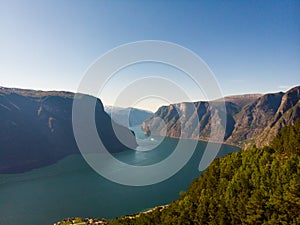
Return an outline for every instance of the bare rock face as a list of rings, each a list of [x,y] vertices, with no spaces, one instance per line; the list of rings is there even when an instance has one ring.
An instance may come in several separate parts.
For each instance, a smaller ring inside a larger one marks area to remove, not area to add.
[[[232,135],[228,138],[227,142],[232,143],[236,143],[257,137],[265,129],[272,118],[274,117],[282,99],[283,93],[278,93],[274,94],[267,94],[260,97],[255,101],[243,107],[239,113],[235,117],[235,122],[234,129]]]
[[[214,137],[225,133],[224,140],[225,143],[237,145],[242,147],[246,147],[255,143],[258,147],[268,144],[276,136],[283,126],[293,124],[300,115],[300,86],[293,88],[284,94],[283,92],[262,95],[258,94],[250,94],[235,96],[230,96],[224,98],[226,108],[225,117],[222,111],[222,107],[218,107],[219,100],[208,102],[203,101],[191,103],[181,103],[160,107],[154,115],[143,122],[142,128],[145,132],[160,135],[164,135],[176,138],[187,138],[208,140],[209,136],[212,136],[211,141],[214,141]],[[213,125],[218,128],[219,132],[217,131],[211,135]]]
[[[7,173],[22,172],[43,166],[49,165],[66,156],[72,154],[79,153],[72,127],[72,108],[74,93],[66,92],[47,92],[28,90],[5,88],[0,88],[0,173]],[[108,115],[104,111],[103,106],[100,100],[90,96],[85,97],[96,99],[95,118],[98,133],[105,147],[111,152],[119,152],[127,149],[118,139],[114,132],[113,127],[118,129],[127,138],[131,148],[135,148],[137,145],[134,135],[129,129],[114,123]]]
[[[219,141],[221,135],[223,137],[225,132],[225,138],[230,135],[233,129],[233,116],[239,111],[240,107],[233,103],[225,103],[226,111],[221,107],[222,105],[218,102],[196,102],[194,103],[181,103],[160,107],[156,113],[151,117],[143,122],[142,129],[151,131],[151,134],[158,135],[165,135],[170,137],[179,138],[179,137],[184,138],[200,139],[204,140]],[[228,125],[226,128],[226,119],[228,121]],[[227,110],[231,114],[226,114]],[[212,127],[218,128],[213,130]],[[215,132],[212,135],[211,132]]]
[[[283,126],[294,124],[295,120],[300,117],[300,89],[299,87],[295,87],[290,90],[284,94],[281,100],[280,105],[277,110],[275,115],[274,116],[269,122],[265,129],[264,130],[256,139],[256,145],[260,147],[264,145],[266,145],[270,144],[271,140],[276,136]]]

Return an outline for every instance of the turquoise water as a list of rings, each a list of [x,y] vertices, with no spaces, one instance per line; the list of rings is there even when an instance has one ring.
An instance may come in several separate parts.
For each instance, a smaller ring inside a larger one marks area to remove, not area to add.
[[[159,205],[163,205],[171,202],[179,197],[179,192],[187,189],[192,180],[199,176],[198,166],[206,143],[199,140],[195,153],[187,164],[174,176],[160,183],[154,185],[139,187],[126,186],[114,183],[102,177],[91,169],[80,155],[72,155],[67,157],[53,165],[20,174],[6,175],[0,175],[0,225],[48,225],[67,217],[98,217],[111,218],[127,214],[131,214]],[[176,146],[177,139],[165,138],[163,142],[153,151],[125,151],[116,155],[117,158],[126,162],[139,165],[152,163],[163,159],[171,153],[174,146]],[[232,152],[238,151],[238,148],[226,145],[223,145],[218,155],[220,157]],[[147,142],[155,141],[155,139],[141,140]],[[137,137],[143,139],[142,135],[137,132]]]

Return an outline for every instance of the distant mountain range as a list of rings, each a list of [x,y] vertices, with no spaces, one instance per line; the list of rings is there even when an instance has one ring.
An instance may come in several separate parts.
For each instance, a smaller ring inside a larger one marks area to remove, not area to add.
[[[10,173],[26,171],[35,168],[51,164],[68,155],[79,152],[74,136],[72,126],[72,106],[74,93],[67,92],[26,90],[0,87],[0,173]],[[118,130],[119,134],[125,135],[130,147],[135,148],[137,145],[134,135],[129,129],[114,122],[104,110],[103,106],[100,100],[87,95],[80,95],[80,101],[84,101],[93,99],[96,101],[95,118],[98,133],[106,148],[111,152],[118,152],[127,149],[118,139],[115,135],[113,128]]]
[[[252,94],[224,97],[227,115],[226,116],[227,123],[225,123],[220,106],[220,100],[216,100],[211,102],[202,101],[191,103],[178,103],[160,107],[154,115],[143,122],[142,127],[145,133],[149,133],[168,136],[176,138],[180,137],[185,138],[199,139],[208,140],[211,131],[212,123],[217,123],[219,131],[225,131],[224,142],[230,144],[246,147],[255,144],[259,147],[269,144],[272,139],[276,136],[283,126],[287,125],[294,124],[295,120],[300,117],[300,86],[296,86],[285,93],[282,92],[262,95],[258,94]],[[197,124],[197,116],[199,120]],[[155,119],[158,117],[162,119]]]
[[[136,108],[128,107],[130,108],[124,108],[113,106],[104,106],[104,110],[109,114],[114,121],[124,126],[129,127],[130,127],[142,124],[142,122],[148,118],[153,115],[153,112],[148,111]]]

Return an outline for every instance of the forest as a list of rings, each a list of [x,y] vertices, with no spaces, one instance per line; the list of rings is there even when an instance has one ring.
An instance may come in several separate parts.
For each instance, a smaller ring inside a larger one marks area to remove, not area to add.
[[[130,225],[145,225],[156,224],[167,225],[184,224],[188,225],[197,224],[208,224],[212,225],[227,224],[290,224],[300,224],[300,119],[298,119],[294,125],[283,127],[281,131],[273,140],[270,146],[259,148],[252,146],[251,148],[230,154],[222,158],[215,160],[200,177],[192,182],[187,192],[180,192],[180,198],[166,207],[157,207],[150,212],[117,218],[108,222],[109,225],[125,224]]]

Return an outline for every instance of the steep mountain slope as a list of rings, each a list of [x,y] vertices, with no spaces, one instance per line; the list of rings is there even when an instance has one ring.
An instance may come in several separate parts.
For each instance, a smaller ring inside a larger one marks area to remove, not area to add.
[[[104,106],[104,110],[109,114],[114,121],[124,126],[129,127],[139,125],[145,120],[151,116],[153,115],[153,113],[149,111],[139,109],[135,108],[124,108],[112,106]]]
[[[270,144],[270,139],[271,141],[281,129],[283,127],[287,125],[293,124],[296,119],[300,117],[300,88],[297,88],[297,87],[290,90],[284,95],[282,99],[279,107],[275,115],[264,130],[262,134],[259,135],[256,139],[257,139],[256,143],[259,147],[261,146]]]
[[[282,126],[293,124],[300,115],[299,103],[300,97],[300,86],[293,88],[285,93],[279,92],[279,93],[260,95],[245,95],[225,97],[226,115],[226,123],[224,113],[218,105],[219,100],[208,102],[182,103],[161,107],[154,115],[143,122],[142,129],[147,133],[163,135],[177,138],[180,137],[185,138],[202,139],[207,140],[211,132],[212,122],[217,123],[216,127],[219,132],[213,134],[212,137],[220,135],[225,130],[224,142],[245,147],[255,144],[261,146],[268,144],[278,133]],[[220,140],[218,137],[214,140]],[[210,141],[214,141],[213,137]]]
[[[234,129],[232,135],[228,138],[227,142],[233,143],[237,143],[240,141],[242,141],[256,137],[265,129],[270,121],[275,115],[280,104],[282,98],[284,94],[282,93],[277,93],[275,94],[267,94],[262,96],[252,103],[249,104],[242,108],[242,109],[235,117],[235,124]]]
[[[229,136],[233,129],[233,117],[240,109],[239,105],[229,102],[225,104],[226,110],[229,113],[226,115],[221,105],[217,102],[212,103],[206,102],[198,102],[194,103],[182,103],[169,105],[160,107],[154,115],[143,122],[142,127],[146,132],[150,130],[153,135],[164,135],[176,138],[180,137],[185,138],[201,139],[206,140],[209,138],[213,121],[217,121],[216,127],[218,127],[212,140],[218,140],[218,137],[225,132],[225,137]],[[228,124],[225,131],[225,123],[222,117],[227,116]]]
[[[21,172],[42,166],[48,165],[70,154],[79,153],[74,136],[72,126],[72,106],[74,94],[67,92],[47,92],[28,90],[4,88],[0,88],[0,173],[6,173]],[[95,119],[98,133],[107,149],[112,152],[118,152],[123,150],[127,147],[120,143],[114,133],[112,126],[113,121],[110,118],[104,111],[101,101],[97,99]],[[123,134],[127,136],[132,148],[136,147],[135,137],[130,130],[117,124],[113,125]],[[92,96],[82,95],[82,101],[92,98]]]

